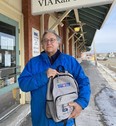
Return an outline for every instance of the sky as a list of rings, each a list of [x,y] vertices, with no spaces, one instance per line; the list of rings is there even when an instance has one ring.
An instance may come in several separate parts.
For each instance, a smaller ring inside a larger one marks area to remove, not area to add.
[[[99,30],[97,30],[95,37],[94,36],[95,48],[97,53],[116,52],[116,4],[115,6],[111,12],[105,23],[103,25],[101,29]],[[93,51],[93,43],[91,47],[92,48],[91,51]]]

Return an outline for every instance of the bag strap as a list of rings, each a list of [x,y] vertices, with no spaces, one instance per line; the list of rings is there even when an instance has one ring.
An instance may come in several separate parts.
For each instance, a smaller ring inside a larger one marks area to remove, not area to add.
[[[50,77],[49,80],[48,86],[49,84],[49,89],[50,93],[52,93],[53,87],[53,77]]]
[[[66,119],[62,121],[64,124],[64,126],[68,125],[67,124],[67,120],[69,119]],[[76,122],[74,117],[74,126],[76,126]]]
[[[76,126],[76,121],[74,117],[74,126]]]
[[[67,124],[67,120],[69,119],[65,119],[61,121],[64,123],[64,126],[68,125]]]

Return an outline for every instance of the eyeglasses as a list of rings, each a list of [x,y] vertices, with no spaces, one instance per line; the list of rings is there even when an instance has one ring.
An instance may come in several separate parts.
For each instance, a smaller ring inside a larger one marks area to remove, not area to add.
[[[49,38],[51,39],[43,39],[43,41],[46,45],[48,42],[53,43],[57,40],[53,38]]]

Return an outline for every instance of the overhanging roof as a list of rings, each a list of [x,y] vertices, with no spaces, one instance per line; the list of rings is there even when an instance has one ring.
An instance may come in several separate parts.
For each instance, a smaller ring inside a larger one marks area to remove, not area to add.
[[[69,13],[67,17],[64,18],[64,22],[65,20],[71,28],[74,29],[74,27],[78,26],[82,26],[83,31],[84,35],[84,39],[80,39],[79,41],[81,42],[85,41],[85,46],[88,47],[86,46],[91,46],[94,36],[96,32],[97,29],[98,31],[101,27],[110,9],[111,5],[112,4],[104,4],[106,5],[96,6],[90,7],[78,9],[77,12],[78,10],[78,14],[79,22],[76,21],[74,10],[73,10]],[[59,15],[64,12],[58,12]],[[82,31],[80,31],[80,34],[82,34]],[[78,36],[79,38],[79,33]]]
[[[87,42],[86,44],[87,46],[91,46],[91,44],[93,40],[96,30],[101,28],[102,25],[109,10],[111,6],[111,4],[107,4],[107,5],[98,6],[87,8],[83,8],[78,10],[79,14],[79,19],[82,20],[80,21],[85,23],[85,25],[83,27],[83,31],[87,33],[84,35]]]
[[[61,25],[64,21],[70,29],[71,30],[74,32],[74,38],[75,42],[73,43],[79,43],[79,49],[81,46],[81,50],[88,50],[91,45],[95,35],[96,31],[100,29],[104,23],[108,16],[107,16],[112,7],[111,5],[112,5],[116,4],[116,0],[90,0],[86,1],[82,0],[68,1],[56,1],[52,0],[48,1],[46,0],[42,2],[42,1],[35,0],[31,0],[32,6],[32,14],[35,15],[43,13],[50,13],[50,14],[56,21],[52,26],[50,29],[54,29],[59,25]],[[75,34],[74,27],[76,27],[79,26],[80,28],[80,32],[79,30],[77,34]],[[56,17],[51,13],[55,12],[56,16]],[[70,39],[70,36],[69,37]]]

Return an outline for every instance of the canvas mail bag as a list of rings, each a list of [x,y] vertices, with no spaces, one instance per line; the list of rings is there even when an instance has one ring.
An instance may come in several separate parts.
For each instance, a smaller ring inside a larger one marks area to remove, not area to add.
[[[70,108],[69,103],[72,102],[78,98],[78,85],[76,81],[73,76],[69,73],[61,73],[57,75],[53,78],[50,78],[49,80],[46,99],[47,99],[46,104],[46,115],[48,118],[52,118],[55,122],[58,122],[68,119],[68,118],[72,112],[73,111],[73,107],[71,107]]]

